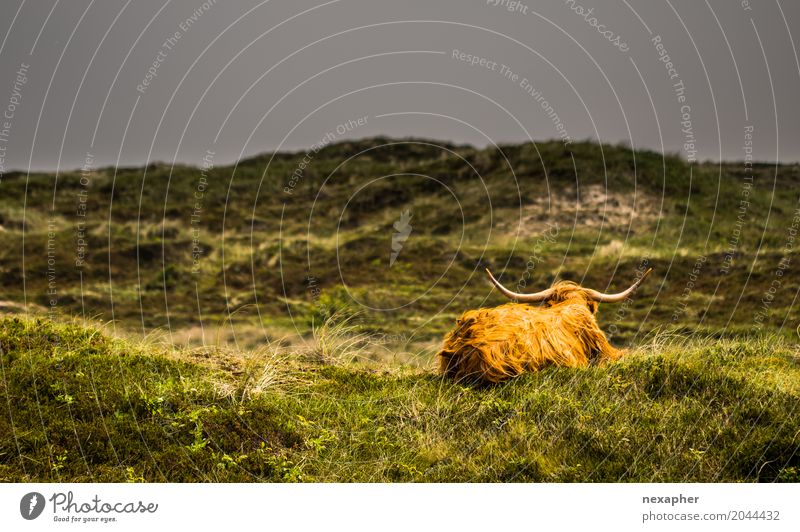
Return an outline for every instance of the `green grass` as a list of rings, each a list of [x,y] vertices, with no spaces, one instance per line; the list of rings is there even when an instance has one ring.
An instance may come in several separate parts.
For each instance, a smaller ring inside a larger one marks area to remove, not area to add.
[[[199,168],[154,164],[141,168],[95,168],[85,188],[77,171],[55,175],[8,173],[0,185],[0,480],[219,481],[271,480],[412,481],[714,481],[798,481],[798,328],[800,313],[793,276],[796,246],[786,251],[800,205],[800,166],[755,164],[746,212],[738,222],[745,174],[742,163],[688,163],[674,156],[620,146],[552,141],[487,148],[447,145],[455,154],[419,142],[374,138],[334,143],[318,153],[290,196],[282,191],[304,153],[265,154],[208,171],[202,198],[198,198]],[[492,388],[466,388],[441,380],[434,372],[436,350],[463,310],[505,302],[482,273],[487,266],[512,288],[529,269],[528,291],[548,286],[556,279],[577,280],[589,288],[616,290],[626,287],[645,260],[655,271],[630,303],[601,306],[597,319],[614,345],[632,351],[622,362],[603,368],[551,369]],[[408,209],[413,229],[395,263],[389,266],[395,222]],[[776,273],[784,259],[791,266],[776,287]],[[203,249],[198,265],[192,261],[195,243]],[[82,197],[86,202],[86,218],[76,215]],[[85,251],[85,264],[76,266],[78,251]],[[98,330],[94,322],[114,323]]]
[[[341,353],[324,359],[313,356],[315,345],[302,352],[275,346],[253,353],[218,350],[181,350],[154,343],[116,338],[92,325],[19,317],[0,320],[0,399],[0,481],[437,481],[645,481],[800,481],[800,354],[796,347],[774,337],[716,341],[657,336],[614,365],[577,369],[553,368],[489,388],[465,387],[442,380],[432,370],[345,360]],[[336,340],[349,331],[336,331],[327,348],[335,350]]]
[[[531,285],[548,286],[556,277],[583,279],[585,284],[604,288],[614,272],[615,287],[627,282],[645,256],[656,271],[640,293],[643,302],[632,307],[628,317],[636,325],[646,318],[645,330],[670,323],[674,302],[680,299],[697,256],[707,256],[705,271],[696,281],[694,292],[717,298],[698,309],[703,328],[748,329],[782,257],[797,203],[798,165],[757,165],[744,226],[735,226],[744,177],[740,163],[692,165],[675,157],[619,146],[576,143],[567,151],[561,142],[541,142],[482,149],[465,146],[449,146],[458,156],[421,144],[398,144],[366,152],[343,166],[322,186],[323,181],[346,157],[389,140],[380,138],[334,144],[319,153],[291,196],[282,189],[304,154],[277,154],[267,169],[268,154],[210,170],[198,217],[193,220],[200,169],[154,164],[145,168],[97,169],[84,190],[78,172],[61,172],[54,197],[52,175],[8,173],[0,185],[0,299],[49,307],[47,268],[54,261],[58,309],[66,314],[119,320],[120,326],[145,333],[153,329],[187,330],[198,325],[199,311],[210,324],[229,320],[231,312],[254,306],[258,311],[240,312],[233,321],[251,329],[263,326],[271,337],[279,338],[291,331],[310,336],[314,305],[306,279],[313,275],[322,293],[337,296],[345,288],[377,331],[398,336],[413,330],[426,341],[441,337],[454,321],[438,319],[484,303],[490,287],[480,272],[488,266],[516,282],[539,241],[546,222],[560,224],[559,237],[542,245]],[[800,319],[791,284],[783,283],[772,303],[765,329],[790,337]],[[411,210],[413,230],[393,268],[388,265],[394,223],[404,210]],[[575,197],[605,187],[612,195],[610,204],[576,212]],[[85,222],[85,265],[76,268],[76,225]],[[409,176],[373,181],[375,177],[400,172],[430,175],[448,186],[457,199],[435,181]],[[728,275],[719,274],[733,234],[740,234]],[[193,273],[192,246],[196,237],[203,250],[198,272]],[[674,325],[697,327],[698,316],[683,313]],[[628,211],[634,192],[643,211],[632,221]],[[86,219],[75,216],[80,193],[86,194]],[[48,255],[48,221],[53,219],[52,257]],[[601,228],[598,219],[603,209],[613,218]],[[658,293],[656,313],[644,302]],[[628,333],[618,339],[626,343],[634,338]]]

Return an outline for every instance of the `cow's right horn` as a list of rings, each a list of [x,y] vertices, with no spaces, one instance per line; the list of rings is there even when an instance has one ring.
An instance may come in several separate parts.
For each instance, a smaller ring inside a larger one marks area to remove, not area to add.
[[[627,289],[622,292],[614,294],[606,294],[590,289],[586,289],[590,296],[595,300],[601,302],[607,302],[609,303],[622,301],[632,294],[644,280],[652,271],[650,267],[646,272]]]

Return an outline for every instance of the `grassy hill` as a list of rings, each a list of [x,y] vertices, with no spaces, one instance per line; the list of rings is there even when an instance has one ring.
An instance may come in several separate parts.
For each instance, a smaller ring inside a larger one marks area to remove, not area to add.
[[[0,416],[0,481],[452,481],[800,481],[800,459],[797,436],[800,431],[800,358],[796,348],[774,338],[689,342],[661,338],[636,350],[618,364],[581,370],[554,369],[484,390],[460,386],[414,368],[349,362],[340,358],[348,353],[334,336],[330,358],[320,358],[318,352],[290,353],[267,349],[253,354],[214,350],[184,350],[111,338],[95,327],[7,317],[0,322],[1,394],[8,399],[12,416]]]
[[[0,480],[122,480],[563,481],[797,481],[800,466],[798,308],[794,236],[799,224],[799,167],[755,164],[752,173],[739,163],[689,165],[678,158],[618,146],[549,142],[482,149],[424,141],[375,138],[333,144],[316,153],[266,154],[228,166],[208,168],[154,164],[144,168],[96,168],[56,174],[6,174],[0,182],[0,395]],[[433,354],[461,311],[503,302],[481,273],[489,266],[510,286],[533,291],[564,277],[600,290],[622,289],[647,265],[655,272],[632,300],[602,307],[597,317],[615,345],[632,350],[619,364],[580,370],[552,369],[493,388],[469,388],[442,381],[433,370]],[[403,213],[410,217],[407,239],[396,237]]]
[[[144,168],[105,168],[54,175],[7,174],[0,185],[0,300],[34,304],[66,314],[117,320],[121,326],[143,332],[167,328],[175,339],[199,343],[198,326],[238,323],[248,346],[264,339],[309,332],[312,318],[319,317],[321,303],[348,305],[367,314],[369,326],[378,334],[407,337],[415,350],[441,336],[464,309],[502,301],[481,273],[488,265],[514,287],[528,269],[527,288],[549,286],[555,278],[570,278],[599,289],[626,287],[643,263],[648,262],[656,272],[622,316],[604,312],[605,326],[615,324],[621,343],[660,324],[701,328],[707,333],[748,332],[781,260],[795,252],[784,250],[798,205],[796,188],[800,178],[798,166],[754,165],[754,184],[744,197],[746,172],[741,164],[690,166],[679,159],[617,146],[575,143],[568,152],[560,142],[503,146],[499,150],[376,139],[330,145],[311,158],[288,195],[285,191],[306,154],[272,154],[210,169],[155,164]],[[766,311],[765,327],[791,336],[800,320],[800,310],[793,304],[796,287],[787,282],[780,285]],[[394,224],[405,210],[411,214],[412,231],[396,261],[389,267]],[[691,281],[699,260],[701,274]]]

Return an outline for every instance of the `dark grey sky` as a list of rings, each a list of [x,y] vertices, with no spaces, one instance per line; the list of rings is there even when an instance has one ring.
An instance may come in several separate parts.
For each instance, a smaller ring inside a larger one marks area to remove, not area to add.
[[[194,0],[65,0],[53,2],[3,0],[0,21],[1,110],[12,114],[0,121],[0,150],[4,170],[76,168],[91,154],[96,165],[138,165],[150,161],[177,161],[200,165],[207,150],[215,152],[215,164],[274,149],[304,149],[350,120],[367,119],[336,138],[356,138],[380,134],[431,138],[476,144],[557,138],[562,131],[575,139],[593,139],[691,155],[691,140],[699,160],[744,159],[745,127],[752,126],[753,154],[757,160],[800,161],[800,70],[797,48],[800,43],[800,3],[783,0],[754,2],[681,0],[550,1],[464,0],[414,1],[380,0],[289,0],[221,2]],[[485,66],[473,65],[454,57],[454,49],[486,60]],[[143,83],[154,62],[156,75],[145,88]],[[673,84],[683,81],[685,102]],[[668,54],[674,70],[669,70],[661,54]],[[26,80],[23,84],[16,73],[22,67]]]

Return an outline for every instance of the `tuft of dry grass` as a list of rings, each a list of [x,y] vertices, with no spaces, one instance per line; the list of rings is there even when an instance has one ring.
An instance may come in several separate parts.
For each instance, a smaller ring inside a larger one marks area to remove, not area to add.
[[[319,363],[339,366],[369,359],[366,355],[374,343],[371,335],[363,331],[363,327],[358,322],[358,314],[348,314],[337,310],[319,326],[313,325],[312,330],[313,343],[309,350],[305,353],[307,358]]]

